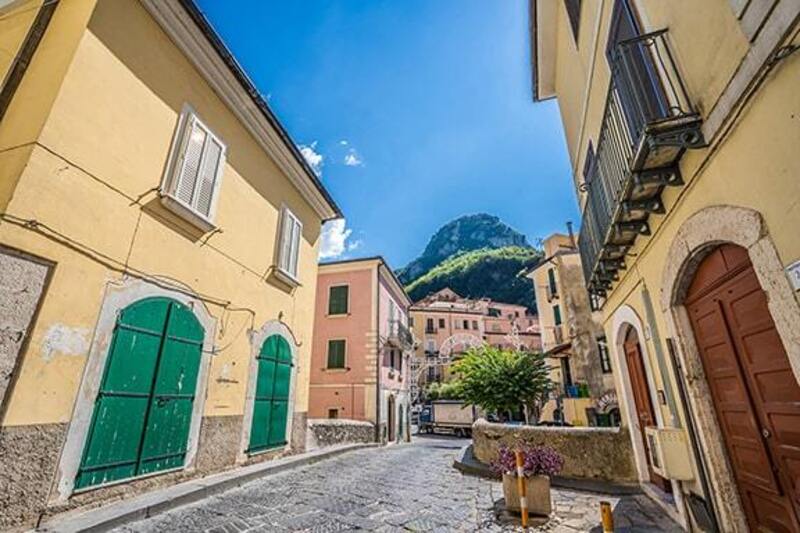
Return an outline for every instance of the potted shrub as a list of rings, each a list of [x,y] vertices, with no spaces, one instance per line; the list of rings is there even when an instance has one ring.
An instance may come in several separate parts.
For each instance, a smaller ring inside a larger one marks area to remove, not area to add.
[[[545,446],[538,447],[523,447],[521,451],[523,456],[523,474],[525,479],[528,509],[531,514],[548,516],[552,510],[550,491],[550,477],[560,472],[563,467],[563,457],[553,448]],[[518,488],[516,462],[514,450],[505,446],[501,446],[496,460],[491,463],[492,470],[502,476],[505,502],[506,508],[510,511],[521,512]]]

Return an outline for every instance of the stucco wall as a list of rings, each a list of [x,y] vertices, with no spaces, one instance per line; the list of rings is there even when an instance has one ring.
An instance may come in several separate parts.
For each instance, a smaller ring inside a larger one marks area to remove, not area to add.
[[[480,418],[473,425],[472,433],[474,454],[479,461],[488,464],[496,458],[501,444],[512,448],[521,445],[551,446],[564,457],[564,468],[560,476],[570,478],[593,479],[627,483],[637,480],[630,443],[630,438],[626,428],[574,428],[519,426],[490,423]]]
[[[48,505],[49,512],[125,496],[145,489],[235,466],[240,447],[252,356],[251,335],[269,321],[284,323],[296,349],[294,386],[290,407],[297,425],[289,436],[293,447],[278,454],[303,449],[316,281],[320,217],[138,1],[95,3],[78,0],[59,3],[49,29],[0,128],[0,208],[0,244],[34,255],[55,266],[9,395],[0,431],[0,471],[12,474],[3,478],[1,519],[28,523]],[[112,334],[100,327],[101,307],[112,289],[136,283],[178,291],[209,316],[206,376],[196,400],[203,410],[193,421],[202,427],[190,469],[67,497],[56,488],[64,456],[81,457],[83,441],[67,448],[82,384],[95,369],[89,366],[91,347]],[[205,234],[162,206],[158,193],[179,115],[187,102],[228,147],[215,221],[219,230]],[[274,275],[279,214],[282,205],[290,207],[303,223],[299,260],[299,287],[282,284]],[[9,160],[18,173],[8,178]],[[252,458],[265,461],[275,453]]]

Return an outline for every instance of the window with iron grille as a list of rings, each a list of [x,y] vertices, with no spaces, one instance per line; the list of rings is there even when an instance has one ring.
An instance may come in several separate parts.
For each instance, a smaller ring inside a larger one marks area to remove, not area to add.
[[[342,286],[332,286],[329,290],[329,304],[328,315],[343,315],[348,313],[349,299],[349,288],[346,284]]]
[[[345,364],[346,340],[328,340],[328,347],[327,368],[332,369],[341,369],[345,368]]]
[[[611,373],[612,371],[610,356],[606,340],[606,337],[602,337],[597,340],[601,367],[602,372],[605,374]]]

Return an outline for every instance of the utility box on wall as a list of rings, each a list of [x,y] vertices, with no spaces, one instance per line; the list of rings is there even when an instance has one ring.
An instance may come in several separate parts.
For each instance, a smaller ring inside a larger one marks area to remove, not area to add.
[[[690,451],[686,439],[686,434],[683,429],[675,428],[668,428],[646,427],[645,431],[652,468],[658,475],[667,479],[678,480],[693,480],[694,475],[690,459]]]

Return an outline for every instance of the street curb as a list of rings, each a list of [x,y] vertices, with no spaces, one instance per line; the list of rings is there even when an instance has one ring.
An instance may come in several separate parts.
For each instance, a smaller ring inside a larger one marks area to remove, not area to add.
[[[259,478],[281,473],[291,469],[310,465],[354,450],[377,447],[376,443],[359,443],[325,448],[307,453],[254,464],[163,488],[76,514],[66,515],[55,515],[34,531],[53,533],[96,532],[107,531],[128,523],[145,519],[181,506],[199,501],[212,495],[221,493]]]

